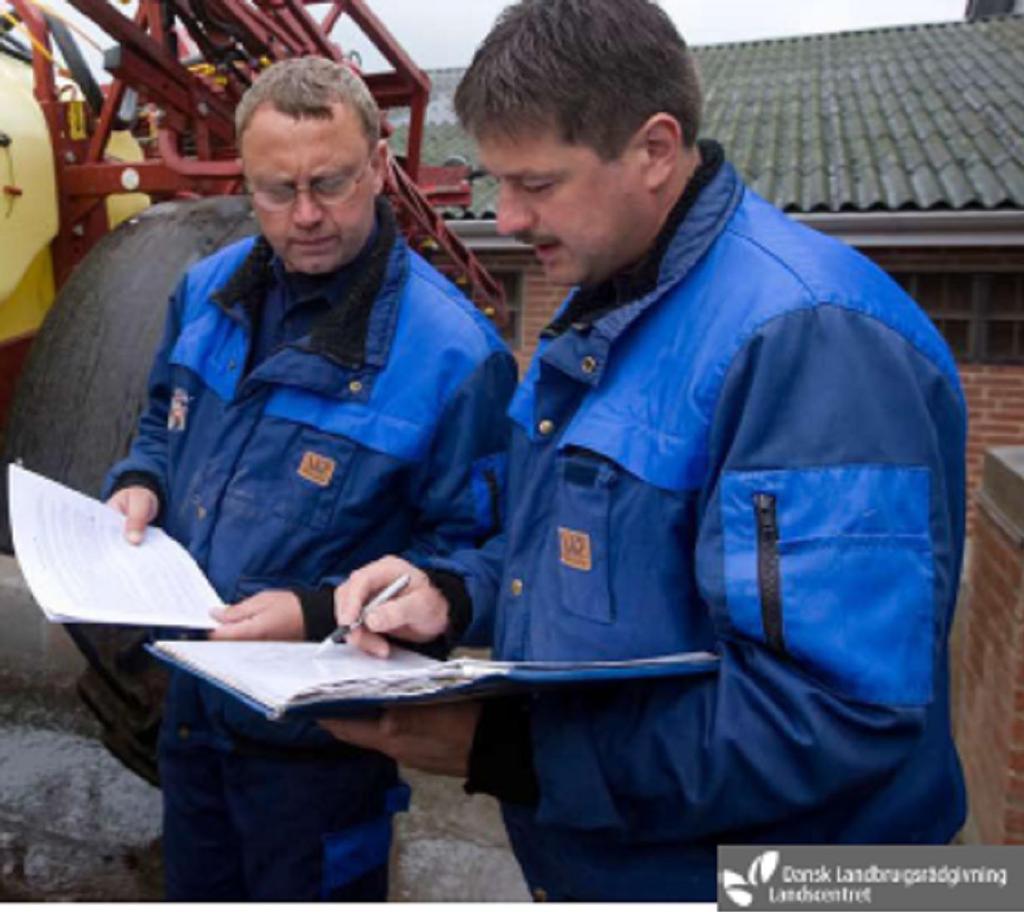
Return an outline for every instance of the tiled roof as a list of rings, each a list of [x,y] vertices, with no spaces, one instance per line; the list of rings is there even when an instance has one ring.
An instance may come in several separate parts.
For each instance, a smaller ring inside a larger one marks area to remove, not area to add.
[[[707,98],[702,135],[722,141],[727,155],[757,192],[789,212],[907,211],[1024,208],[1024,15],[963,22],[913,26],[696,47]],[[431,71],[433,85],[423,159],[436,165],[457,154],[473,162],[472,144],[457,126],[451,100],[462,70]],[[494,181],[486,178],[474,181],[473,213],[478,217],[493,216],[495,197]],[[404,145],[405,126],[399,126],[393,141],[400,150]]]

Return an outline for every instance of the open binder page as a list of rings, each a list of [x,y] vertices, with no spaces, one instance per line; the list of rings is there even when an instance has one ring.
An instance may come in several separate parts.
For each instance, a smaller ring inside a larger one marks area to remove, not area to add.
[[[50,621],[79,622],[210,629],[217,625],[208,612],[222,601],[187,551],[160,529],[150,526],[141,545],[131,545],[123,538],[124,517],[102,503],[12,463],[9,468],[10,521],[15,554],[31,593]]]
[[[155,655],[235,694],[273,719],[288,713],[329,715],[348,706],[369,705],[403,701],[466,698],[514,689],[647,677],[671,677],[712,672],[718,661],[713,654],[699,652],[624,661],[511,663],[462,657],[443,662],[395,647],[386,661],[367,655],[351,645],[341,644],[322,656],[316,655],[317,643],[159,641],[149,648]]]
[[[324,655],[316,655],[317,643],[247,641],[158,641],[151,647],[155,655],[170,659],[205,678],[252,699],[279,714],[291,705],[327,699],[352,699],[374,694],[413,694],[437,686],[437,678],[448,663],[394,647],[388,660],[374,658],[347,644],[338,644]]]

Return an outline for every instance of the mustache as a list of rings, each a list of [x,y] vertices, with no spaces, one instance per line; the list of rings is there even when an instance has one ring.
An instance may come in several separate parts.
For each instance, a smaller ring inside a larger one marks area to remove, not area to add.
[[[551,236],[544,236],[536,235],[531,232],[517,232],[512,236],[519,242],[532,247],[552,245],[559,243],[558,239]]]

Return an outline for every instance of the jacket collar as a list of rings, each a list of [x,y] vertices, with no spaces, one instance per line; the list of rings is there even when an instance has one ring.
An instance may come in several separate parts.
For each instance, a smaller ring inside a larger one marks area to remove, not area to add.
[[[600,310],[589,323],[585,318],[563,326],[564,316],[571,311],[575,296],[586,290],[578,289],[543,335],[547,343],[540,357],[544,362],[589,385],[596,386],[600,380],[612,345],[639,317],[683,280],[716,240],[739,204],[744,188],[736,170],[727,162],[720,160],[711,176],[696,184],[692,199],[688,199],[685,191],[673,213],[676,217],[674,223],[671,217],[639,271],[634,269],[629,276],[618,275],[609,281],[631,291],[634,297],[613,302],[612,308]],[[587,372],[581,371],[581,364],[589,356],[598,367]]]
[[[699,144],[701,162],[671,210],[652,245],[641,259],[596,285],[582,286],[576,289],[566,305],[543,332],[546,337],[554,338],[571,328],[586,330],[601,317],[624,304],[644,296],[658,286],[666,252],[676,236],[683,221],[704,189],[714,180],[724,160],[722,148],[716,141],[702,140]]]
[[[330,306],[315,320],[309,336],[294,346],[329,359],[342,367],[357,370],[365,366],[380,368],[386,363],[397,315],[399,297],[408,269],[408,249],[398,236],[395,216],[389,202],[382,196],[376,200],[377,234],[368,251],[360,257],[362,263],[350,282],[344,283],[340,297],[328,302]],[[260,235],[245,259],[223,287],[212,295],[212,300],[230,317],[251,326],[275,277],[272,265],[274,253],[266,239]]]

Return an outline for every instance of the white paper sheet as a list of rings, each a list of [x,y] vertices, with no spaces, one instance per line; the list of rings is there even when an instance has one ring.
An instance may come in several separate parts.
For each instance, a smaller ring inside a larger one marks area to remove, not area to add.
[[[51,621],[84,622],[211,629],[217,625],[208,612],[222,602],[189,553],[159,528],[149,528],[141,545],[130,545],[124,538],[124,517],[102,503],[12,463],[9,468],[9,510],[15,554],[32,595]]]
[[[447,666],[458,666],[457,662],[444,663],[394,646],[387,661],[373,657],[346,643],[337,644],[329,653],[318,655],[316,643],[244,641],[168,641],[155,643],[157,651],[174,657],[184,665],[280,711],[292,704],[329,697],[336,698],[409,694],[444,686],[452,675]]]

